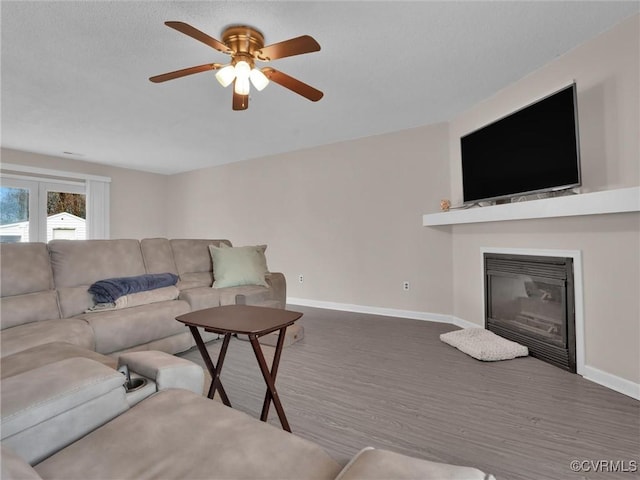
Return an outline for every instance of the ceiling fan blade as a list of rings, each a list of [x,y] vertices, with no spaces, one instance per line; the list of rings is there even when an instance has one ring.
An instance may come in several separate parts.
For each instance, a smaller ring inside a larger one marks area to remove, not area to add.
[[[231,49],[221,42],[213,38],[192,26],[183,22],[175,21],[168,21],[164,24],[170,27],[203,43],[223,53],[229,54],[232,53]]]
[[[268,61],[291,56],[319,51],[321,48],[314,38],[308,35],[304,35],[281,42],[266,46],[256,52],[256,58],[263,61]]]
[[[269,80],[274,82],[310,100],[315,102],[319,100],[323,97],[323,92],[320,91],[284,73],[270,67],[266,67],[261,70]]]
[[[246,110],[248,107],[249,99],[249,95],[240,95],[235,92],[235,80],[234,83],[233,99],[232,108],[234,110]]]
[[[154,76],[149,78],[150,82],[159,83],[174,79],[179,78],[186,76],[211,70],[215,70],[223,66],[222,64],[212,63],[187,68]]]

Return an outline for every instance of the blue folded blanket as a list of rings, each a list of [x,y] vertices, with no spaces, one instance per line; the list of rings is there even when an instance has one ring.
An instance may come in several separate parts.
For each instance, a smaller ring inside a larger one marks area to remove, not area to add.
[[[93,295],[95,303],[112,303],[118,298],[124,295],[175,285],[178,281],[178,277],[171,273],[163,273],[159,274],[146,274],[137,276],[106,279],[98,281],[91,285],[88,291]]]

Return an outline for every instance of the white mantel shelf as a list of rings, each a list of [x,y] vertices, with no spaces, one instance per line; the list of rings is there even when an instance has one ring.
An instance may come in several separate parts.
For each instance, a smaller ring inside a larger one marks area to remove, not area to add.
[[[423,226],[435,226],[515,220],[589,215],[634,212],[640,211],[640,187],[602,191],[513,203],[449,211],[423,215]]]

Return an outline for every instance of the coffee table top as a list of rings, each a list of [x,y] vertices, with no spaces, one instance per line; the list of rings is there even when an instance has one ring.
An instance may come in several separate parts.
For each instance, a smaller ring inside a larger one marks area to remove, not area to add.
[[[304,315],[298,312],[281,309],[246,305],[228,305],[195,311],[178,316],[176,320],[190,326],[201,327],[208,331],[223,334],[227,333],[263,335],[290,325]]]

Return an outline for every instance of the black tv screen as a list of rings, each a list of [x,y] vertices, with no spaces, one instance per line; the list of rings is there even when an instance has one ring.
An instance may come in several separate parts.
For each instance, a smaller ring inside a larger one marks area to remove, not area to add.
[[[465,204],[512,197],[522,194],[564,189],[579,186],[581,182],[578,135],[576,86],[573,84],[461,138],[462,175],[463,183],[463,200]]]

